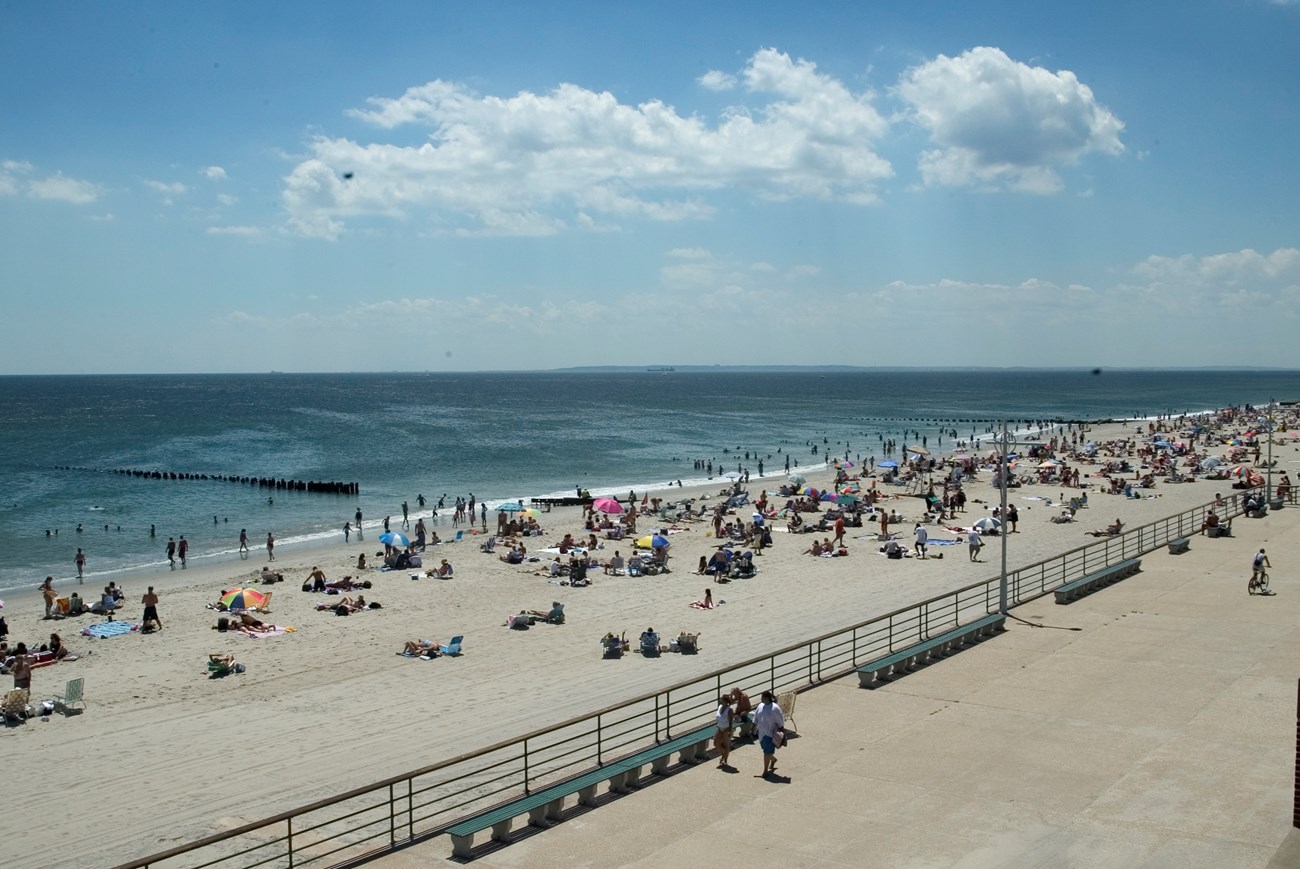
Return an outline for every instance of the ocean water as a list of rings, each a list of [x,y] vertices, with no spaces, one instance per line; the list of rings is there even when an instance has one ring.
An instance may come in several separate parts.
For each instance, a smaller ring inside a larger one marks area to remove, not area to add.
[[[1092,419],[1145,416],[1294,398],[1300,390],[1296,372],[984,370],[720,371],[452,374],[60,376],[0,378],[1,473],[7,484],[0,515],[0,592],[34,586],[51,573],[63,583],[75,576],[74,555],[79,546],[87,552],[87,586],[95,587],[123,570],[164,563],[167,537],[188,538],[192,560],[234,559],[241,527],[247,529],[257,559],[268,531],[274,533],[282,550],[310,540],[341,540],[341,527],[360,506],[370,527],[389,515],[400,518],[402,500],[417,514],[416,499],[474,495],[489,502],[572,493],[578,485],[599,493],[703,481],[692,460],[714,460],[715,475],[739,465],[780,477],[787,454],[803,468],[824,463],[825,452],[882,457],[882,439],[911,442],[914,429],[935,449],[944,430],[956,429],[961,438],[988,431],[996,420]],[[83,469],[127,468],[360,483],[360,497],[265,489],[216,480],[153,480]]]

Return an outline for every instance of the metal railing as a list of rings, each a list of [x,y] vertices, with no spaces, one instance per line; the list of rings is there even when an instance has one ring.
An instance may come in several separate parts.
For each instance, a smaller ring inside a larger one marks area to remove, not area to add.
[[[860,664],[997,610],[1000,580],[997,576],[673,686],[548,727],[120,865],[118,869],[156,866],[183,867],[241,866],[301,867],[350,865],[440,834],[458,820],[536,789],[568,779],[706,722],[715,710],[717,697],[736,684],[751,692],[800,690],[851,672]],[[1205,504],[1008,572],[1008,600],[1013,606],[1044,595],[1063,584],[1114,563],[1150,552],[1177,538],[1198,533],[1211,508],[1227,521],[1241,514],[1240,496],[1236,493],[1222,505]]]

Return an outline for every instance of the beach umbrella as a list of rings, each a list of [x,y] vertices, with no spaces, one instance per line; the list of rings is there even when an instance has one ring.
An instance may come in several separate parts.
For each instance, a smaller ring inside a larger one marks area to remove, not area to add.
[[[503,511],[509,513],[517,513],[522,512],[526,509],[522,505],[516,502],[506,502],[499,505],[496,509],[498,511]]]
[[[856,503],[859,499],[859,495],[849,492],[841,492],[838,496],[838,504],[849,504]]]
[[[624,512],[624,507],[615,498],[603,497],[596,499],[593,503],[593,507],[598,511],[605,513],[616,514]]]
[[[1245,477],[1250,473],[1250,469],[1246,466],[1242,465],[1232,467],[1228,472],[1229,476]]]
[[[973,527],[978,530],[983,531],[1000,528],[1000,522],[997,520],[990,517],[983,517],[975,522]]]
[[[878,467],[889,468],[897,468],[899,464],[895,461],[891,460],[885,460],[877,463]]]
[[[645,549],[663,547],[669,545],[667,538],[657,533],[652,535],[646,535],[636,540],[635,545],[639,548]]]
[[[806,481],[806,479],[803,475],[795,473],[788,476],[787,481],[788,482],[794,485],[803,485]]]
[[[539,519],[541,516],[541,511],[534,508],[528,508],[521,511],[517,514],[520,518],[526,518]]]
[[[1168,442],[1163,440],[1157,440],[1152,443],[1152,446],[1159,449],[1171,449],[1173,445]]]
[[[1057,466],[1058,462],[1052,459],[1048,459],[1041,463],[1036,467],[1041,468],[1053,468]]]
[[[390,547],[403,548],[409,545],[409,540],[406,536],[394,531],[390,531],[380,535],[378,539],[383,544]]]
[[[839,495],[836,493],[827,491],[829,492],[823,492],[820,496],[820,501],[831,502],[835,502],[839,500]]]
[[[265,593],[252,589],[240,589],[229,590],[220,600],[221,604],[225,606],[227,610],[244,610],[261,607],[265,605],[267,597]]]
[[[1201,467],[1205,469],[1214,468],[1224,463],[1222,459],[1216,456],[1209,456],[1201,461]]]
[[[817,488],[809,486],[801,490],[801,494],[815,499],[819,497],[821,493]]]
[[[735,480],[741,476],[740,472],[734,471],[728,471],[720,475],[728,479]]]
[[[917,445],[912,445],[905,448],[908,453],[911,453],[924,456],[929,456],[930,452],[924,447]]]

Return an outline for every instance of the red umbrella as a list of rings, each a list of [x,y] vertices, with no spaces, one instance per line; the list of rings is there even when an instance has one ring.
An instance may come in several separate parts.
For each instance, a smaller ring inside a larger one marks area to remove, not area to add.
[[[624,512],[624,507],[615,499],[607,497],[597,498],[593,503],[593,507],[598,511],[606,513],[615,514]]]

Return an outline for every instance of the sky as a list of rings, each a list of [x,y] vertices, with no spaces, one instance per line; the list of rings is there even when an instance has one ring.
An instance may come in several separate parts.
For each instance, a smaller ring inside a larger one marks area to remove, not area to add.
[[[1288,0],[1165,0],[1083,3],[1006,2],[614,3],[416,2],[27,2],[0,1],[0,374],[311,371],[533,370],[572,366],[698,364],[1111,367],[1258,365],[1296,368],[1300,313],[1300,2]]]

